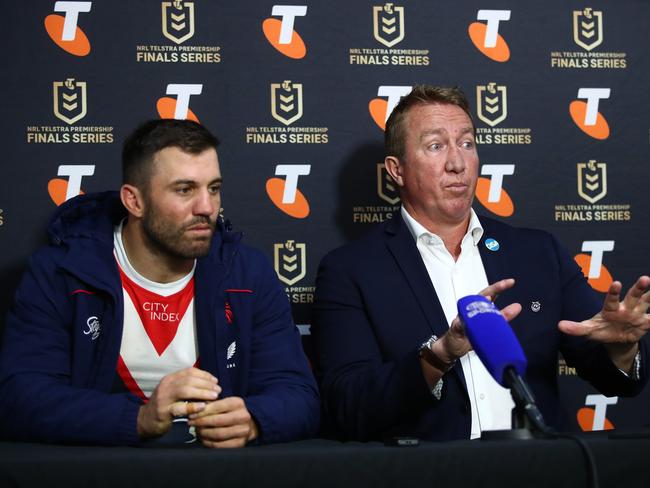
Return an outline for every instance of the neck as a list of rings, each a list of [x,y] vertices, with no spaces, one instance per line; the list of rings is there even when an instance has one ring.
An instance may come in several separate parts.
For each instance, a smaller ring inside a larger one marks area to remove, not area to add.
[[[135,221],[129,218],[125,223],[122,229],[122,242],[129,262],[137,272],[146,278],[157,283],[168,283],[179,280],[190,272],[194,264],[194,260],[176,257],[171,255],[158,247],[147,238],[142,229],[140,221]]]
[[[411,206],[404,203],[405,208],[411,217],[430,232],[440,237],[449,253],[457,260],[461,251],[461,243],[468,229],[471,214],[469,212],[463,219],[452,221],[445,221],[439,218],[433,218],[425,213],[419,212]]]

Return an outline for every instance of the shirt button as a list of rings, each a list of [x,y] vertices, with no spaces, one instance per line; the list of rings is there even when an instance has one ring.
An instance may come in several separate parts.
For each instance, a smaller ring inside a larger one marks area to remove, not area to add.
[[[483,400],[485,399],[485,395],[481,393],[479,396],[480,399]]]

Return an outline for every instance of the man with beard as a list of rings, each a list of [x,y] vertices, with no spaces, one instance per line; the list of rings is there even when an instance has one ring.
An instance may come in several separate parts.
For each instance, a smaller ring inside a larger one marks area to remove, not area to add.
[[[474,128],[467,99],[459,89],[419,85],[398,103],[385,124],[386,168],[401,193],[402,211],[362,239],[334,251],[323,259],[317,276],[313,332],[316,345],[325,415],[343,437],[364,440],[411,434],[431,441],[480,437],[482,431],[510,428],[513,402],[508,391],[495,382],[474,353],[457,316],[456,300],[479,292],[496,301],[521,342],[528,359],[527,380],[549,425],[562,428],[556,371],[558,352],[604,395],[632,395],[640,391],[646,380],[647,361],[641,339],[649,328],[650,277],[641,276],[621,301],[621,282],[611,284],[603,304],[568,253],[548,232],[518,228],[478,215],[471,208],[477,182],[479,165]]]
[[[209,447],[238,447],[251,443],[279,442],[311,436],[319,425],[318,392],[301,346],[299,334],[292,322],[290,306],[271,266],[260,252],[241,244],[241,233],[232,233],[219,217],[221,182],[216,139],[205,127],[191,121],[155,120],[144,123],[126,139],[123,151],[123,184],[120,191],[74,197],[59,208],[49,226],[51,244],[35,254],[17,292],[15,304],[8,315],[0,367],[0,434],[3,438],[46,442],[126,445],[173,444],[202,444]]]

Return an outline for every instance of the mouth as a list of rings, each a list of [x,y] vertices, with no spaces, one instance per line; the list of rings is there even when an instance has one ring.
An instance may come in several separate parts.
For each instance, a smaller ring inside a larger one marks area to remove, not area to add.
[[[465,192],[468,188],[468,185],[464,183],[458,182],[456,183],[452,183],[448,185],[446,185],[446,189],[454,193],[461,193]]]
[[[188,227],[185,232],[188,232],[194,235],[207,235],[212,234],[214,230],[213,227],[208,224],[199,224]]]

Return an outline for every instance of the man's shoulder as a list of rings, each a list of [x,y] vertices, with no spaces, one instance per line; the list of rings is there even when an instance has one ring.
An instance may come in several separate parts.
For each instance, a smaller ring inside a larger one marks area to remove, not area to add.
[[[544,230],[535,228],[513,226],[507,223],[488,217],[482,215],[478,215],[480,222],[484,229],[484,238],[489,238],[496,235],[502,239],[506,239],[514,241],[521,240],[528,242],[535,242],[546,243],[553,238],[552,234]]]
[[[394,218],[375,226],[369,231],[362,236],[358,238],[333,249],[327,253],[323,258],[323,262],[343,262],[347,264],[356,263],[372,263],[366,258],[380,256],[386,252],[386,243],[388,239],[394,235],[394,230],[401,224],[394,219],[399,217]]]

